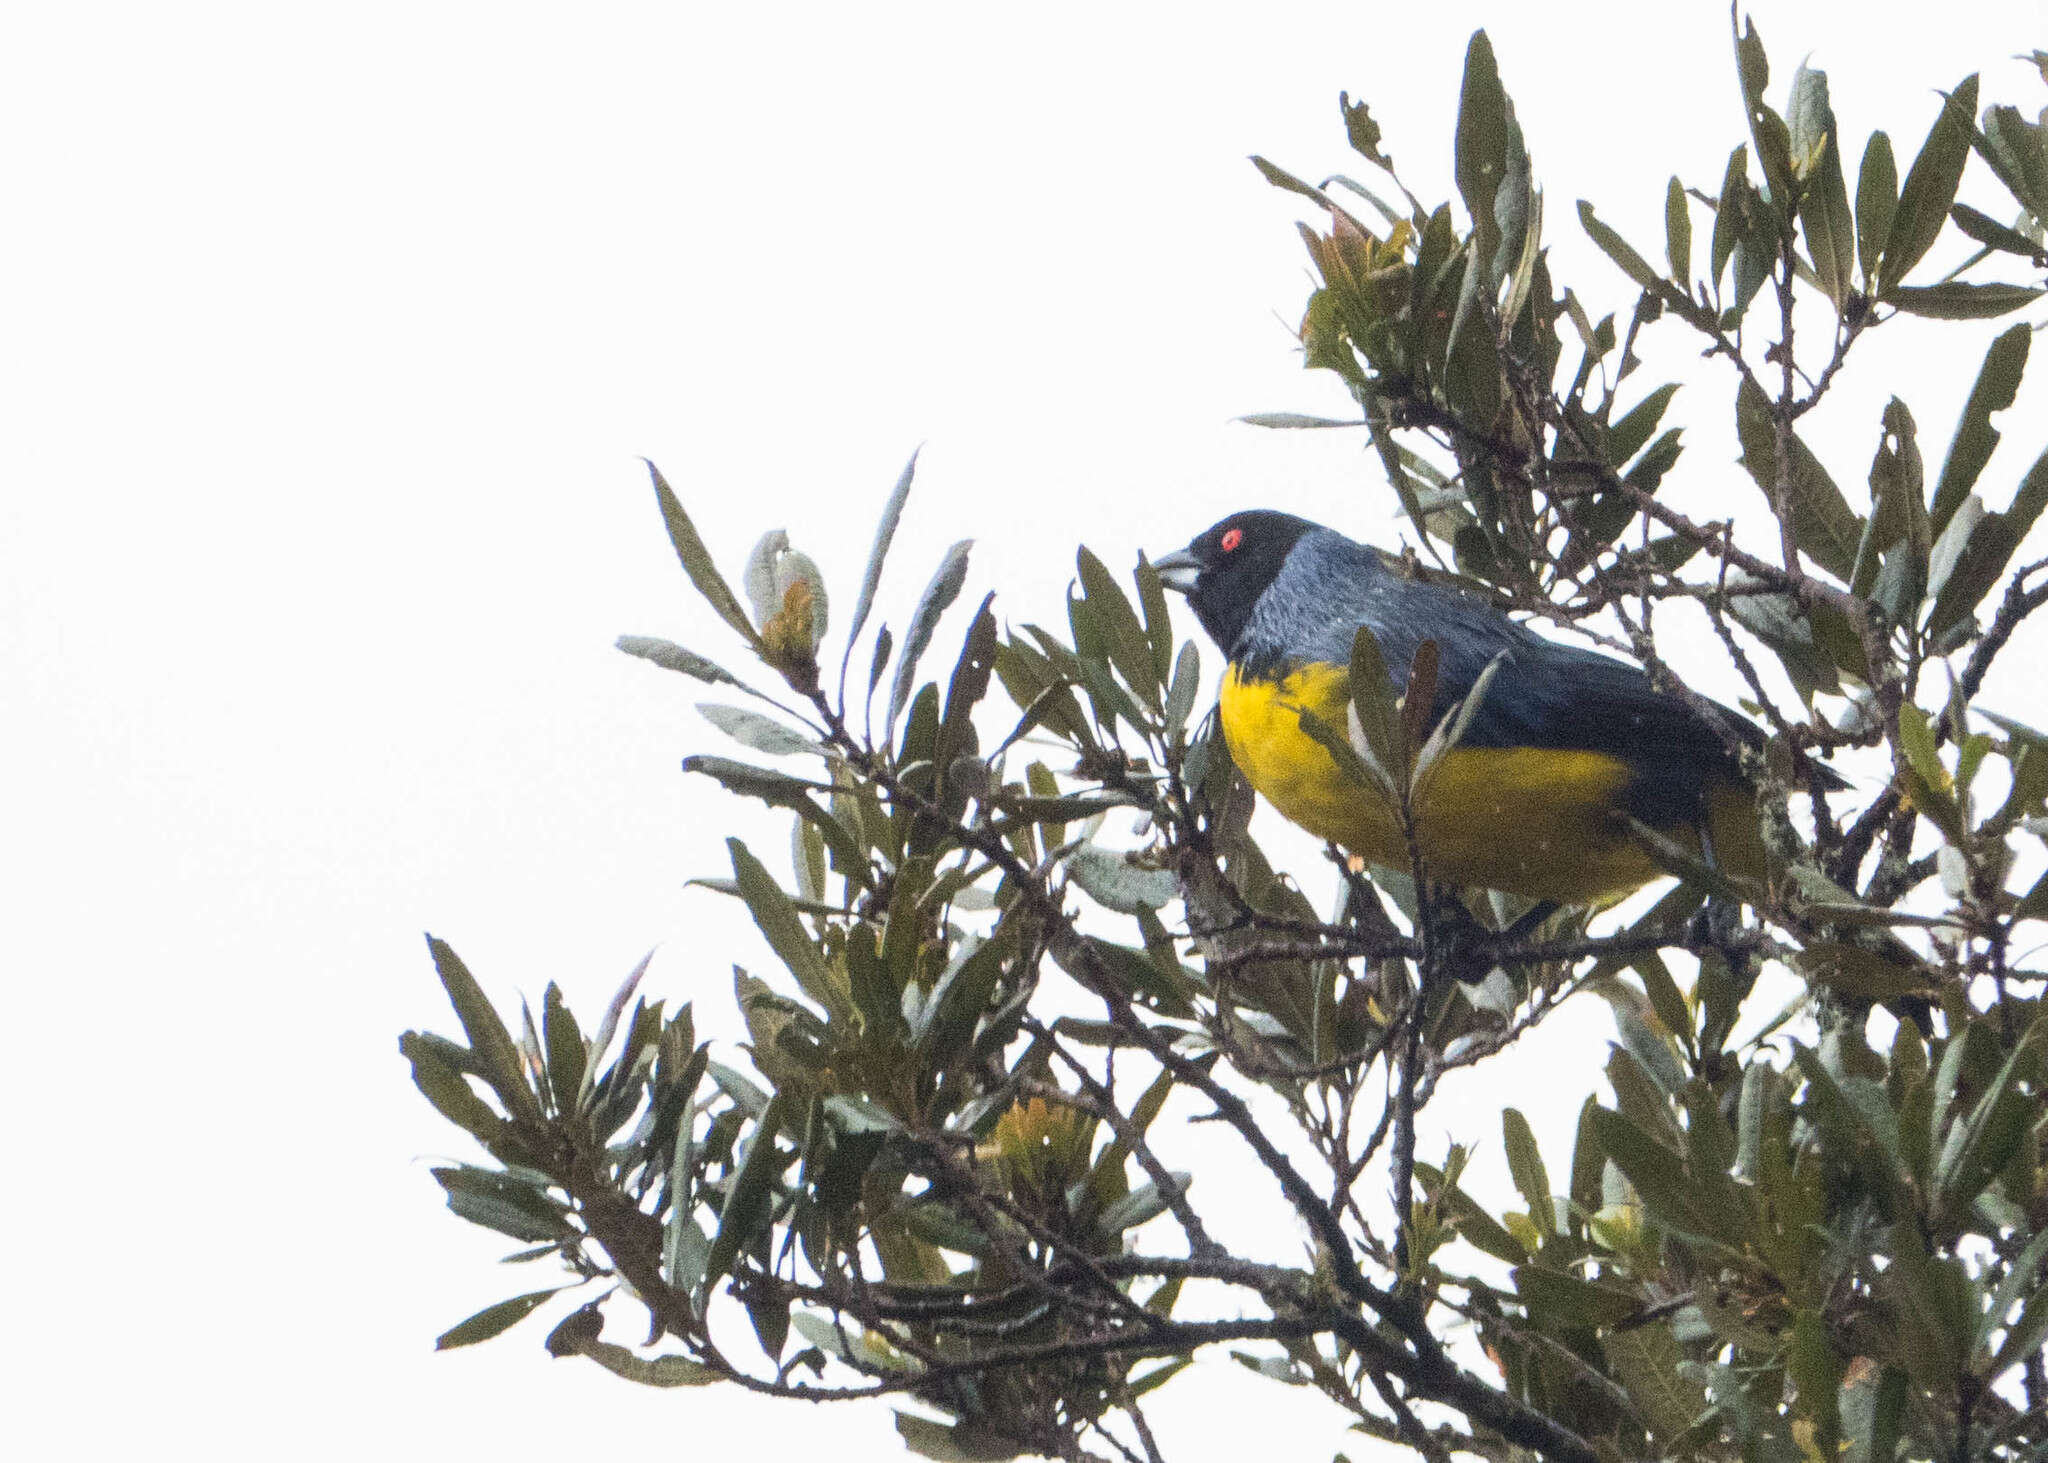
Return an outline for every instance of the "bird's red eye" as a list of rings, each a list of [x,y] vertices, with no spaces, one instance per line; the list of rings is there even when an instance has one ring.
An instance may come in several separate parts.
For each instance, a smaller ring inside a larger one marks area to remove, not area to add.
[[[1244,537],[1242,529],[1232,528],[1225,532],[1220,541],[1220,547],[1223,552],[1228,553],[1236,550],[1240,545]]]

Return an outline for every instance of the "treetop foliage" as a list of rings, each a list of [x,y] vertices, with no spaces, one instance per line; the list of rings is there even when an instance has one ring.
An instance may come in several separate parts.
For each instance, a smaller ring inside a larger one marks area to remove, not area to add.
[[[789,1399],[897,1396],[907,1446],[931,1458],[1161,1458],[1146,1408],[1206,1348],[1337,1403],[1361,1433],[1435,1459],[2025,1460],[2048,1455],[2047,972],[2033,963],[2048,927],[2048,736],[1999,711],[1999,690],[2029,682],[2006,651],[2048,597],[2048,558],[2015,563],[2048,502],[2048,451],[1998,452],[2048,287],[2048,129],[1964,78],[1937,98],[1918,142],[1845,141],[1818,69],[1774,86],[1762,39],[1742,22],[1733,46],[1744,116],[1721,177],[1668,181],[1662,251],[1624,239],[1584,200],[1575,220],[1637,292],[1626,318],[1598,317],[1551,270],[1545,196],[1485,33],[1471,38],[1453,147],[1457,200],[1426,202],[1403,185],[1366,103],[1339,98],[1358,179],[1257,168],[1318,211],[1301,232],[1317,277],[1299,328],[1307,365],[1344,381],[1355,418],[1251,417],[1265,427],[1359,429],[1415,537],[1405,568],[1637,661],[1679,690],[1659,647],[1659,612],[1704,614],[1768,736],[1742,752],[1779,874],[1749,881],[1641,828],[1670,885],[1613,909],[1551,909],[1333,855],[1337,908],[1320,911],[1247,827],[1254,800],[1202,702],[1202,652],[1177,637],[1160,577],[1142,557],[1127,577],[1080,548],[1064,626],[1006,625],[986,595],[952,647],[970,545],[946,553],[906,624],[866,632],[916,462],[888,498],[836,658],[823,576],[780,530],[764,536],[732,587],[661,472],[649,466],[661,518],[687,578],[756,667],[743,676],[669,640],[627,636],[620,649],[717,690],[707,719],[756,758],[690,755],[688,774],[789,816],[787,857],[729,839],[730,869],[701,881],[744,904],[776,960],[732,973],[746,1065],[697,1037],[691,1006],[640,996],[644,963],[586,1032],[554,985],[510,1027],[448,944],[429,943],[464,1036],[402,1038],[420,1092],[488,1158],[436,1169],[452,1210],[568,1273],[449,1329],[442,1347],[488,1340],[541,1309],[558,1313],[545,1346],[655,1387],[731,1384]],[[1484,1064],[1582,992],[1609,1002],[1617,1038],[1568,1151],[1543,1151],[1521,1112],[1503,1108],[1500,1137],[1520,1207],[1485,1202],[1464,1184],[1480,1136],[1419,1152],[1416,1123],[1449,1073]],[[1931,471],[1903,381],[1866,434],[1868,463],[1823,461],[1801,434],[1866,336],[1908,316],[1986,335],[1981,371]],[[1321,731],[1350,777],[1404,820],[1460,724],[1429,724],[1429,653],[1396,678],[1365,633],[1351,663],[1352,726]],[[1658,491],[1683,454],[1676,385],[1637,379],[1652,334],[1688,340],[1721,370],[1726,394],[1689,408],[1732,413],[1747,489],[1710,521],[1678,511]],[[1168,1167],[1159,1137],[1185,1111],[1254,1162],[1296,1254],[1237,1253],[1213,1234],[1201,1175]],[[2002,218],[1956,201],[1972,167],[2011,198]],[[1806,773],[1818,762],[1860,774],[1847,791]],[[1937,274],[1936,247],[1961,238],[1968,257]]]

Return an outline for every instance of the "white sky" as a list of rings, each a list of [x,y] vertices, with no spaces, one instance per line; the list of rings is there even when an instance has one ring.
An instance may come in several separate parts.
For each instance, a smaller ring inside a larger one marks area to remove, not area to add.
[[[1443,4],[1391,12],[1365,5],[1172,6],[88,5],[17,7],[0,30],[0,184],[9,205],[0,363],[0,671],[7,685],[5,970],[11,999],[13,1391],[39,1456],[130,1457],[201,1439],[215,1457],[552,1456],[573,1448],[901,1457],[886,1409],[807,1410],[718,1391],[653,1394],[540,1352],[540,1321],[477,1350],[434,1356],[432,1336],[475,1308],[553,1277],[492,1265],[509,1246],[445,1213],[426,1161],[465,1150],[411,1089],[394,1041],[405,1026],[451,1029],[418,932],[446,936],[501,999],[557,981],[586,1008],[657,944],[651,987],[728,1031],[729,956],[753,951],[730,909],[682,880],[721,870],[728,809],[675,765],[720,740],[689,708],[701,689],[616,654],[619,632],[663,634],[732,663],[730,637],[687,592],[658,526],[638,454],[659,461],[729,566],[763,529],[785,525],[849,604],[876,510],[911,447],[929,443],[883,607],[898,622],[946,542],[978,538],[973,577],[1017,621],[1054,613],[1080,538],[1119,565],[1246,505],[1285,506],[1394,544],[1384,487],[1350,433],[1269,434],[1229,422],[1249,410],[1341,410],[1331,383],[1302,373],[1289,331],[1308,289],[1294,206],[1243,161],[1256,150],[1308,177],[1350,168],[1335,93],[1367,98],[1417,192],[1449,196],[1450,127],[1465,36],[1487,24],[1547,192],[1556,271],[1614,310],[1633,296],[1577,231],[1578,196],[1656,257],[1666,174],[1712,188],[1742,123],[1720,6]],[[1781,91],[1803,53],[1830,70],[1845,134],[1887,126],[1905,167],[1944,87],[1983,67],[1986,95],[2038,106],[2039,80],[2006,56],[2048,39],[2042,5],[1768,4],[1756,7]],[[1219,1361],[1161,1393],[1154,1416],[1170,1457],[1328,1456],[1334,1413]],[[1906,322],[1872,341],[1839,415],[1813,430],[1855,502],[1895,364],[1936,463],[1982,350]],[[1467,1136],[1493,1145],[1505,1086],[1557,1145],[1602,1053],[1603,1016],[1576,1049],[1553,1047],[1480,1083]],[[1733,463],[1717,381],[1672,488],[1695,503],[1751,491]],[[1985,483],[1994,504],[2039,442],[2023,401]]]

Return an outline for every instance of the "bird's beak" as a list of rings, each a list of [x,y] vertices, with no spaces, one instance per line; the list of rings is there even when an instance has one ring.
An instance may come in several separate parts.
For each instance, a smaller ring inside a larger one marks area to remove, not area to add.
[[[1153,566],[1164,587],[1183,594],[1193,593],[1202,565],[1187,549],[1176,549],[1153,561]]]

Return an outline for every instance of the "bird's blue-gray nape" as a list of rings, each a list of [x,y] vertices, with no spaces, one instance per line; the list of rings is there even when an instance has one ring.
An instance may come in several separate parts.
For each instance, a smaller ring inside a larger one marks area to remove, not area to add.
[[[1416,651],[1426,638],[1438,642],[1441,680],[1468,685],[1498,653],[1547,643],[1485,604],[1437,586],[1403,577],[1373,549],[1326,528],[1303,535],[1255,608],[1232,654],[1246,675],[1282,674],[1289,666],[1312,662],[1348,664],[1357,627],[1371,628],[1397,687],[1403,686]]]

